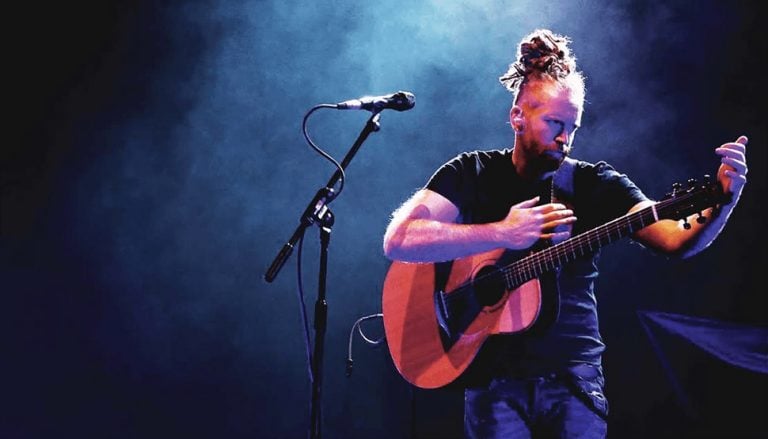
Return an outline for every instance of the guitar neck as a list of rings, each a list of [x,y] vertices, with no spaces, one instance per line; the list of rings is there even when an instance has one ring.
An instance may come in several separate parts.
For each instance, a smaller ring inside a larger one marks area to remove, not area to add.
[[[665,207],[663,202],[657,204],[618,218],[614,220],[557,244],[518,260],[514,263],[504,268],[503,272],[507,288],[511,289],[539,276],[579,257],[593,253],[597,250],[606,245],[619,240],[659,220],[660,214]]]

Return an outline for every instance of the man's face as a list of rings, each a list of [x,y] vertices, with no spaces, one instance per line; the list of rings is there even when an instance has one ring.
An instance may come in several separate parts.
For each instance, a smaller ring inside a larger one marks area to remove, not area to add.
[[[512,108],[510,115],[513,127],[517,132],[515,147],[521,149],[529,171],[535,174],[542,175],[556,170],[570,151],[576,131],[580,125],[583,108],[583,96],[568,87],[559,87],[555,82],[537,82],[524,90],[518,105]]]

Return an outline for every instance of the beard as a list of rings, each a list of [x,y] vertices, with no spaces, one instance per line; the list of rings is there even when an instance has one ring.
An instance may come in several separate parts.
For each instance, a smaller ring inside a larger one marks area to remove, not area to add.
[[[553,172],[557,171],[567,155],[566,153],[558,151],[547,150],[531,158],[528,163],[532,172],[542,178],[546,177]]]
[[[557,171],[570,151],[569,146],[557,144],[553,141],[549,143],[541,143],[536,137],[526,133],[522,134],[518,133],[515,140],[515,150],[519,150],[521,157],[525,162],[524,175],[528,178],[538,179],[542,180],[547,178]]]

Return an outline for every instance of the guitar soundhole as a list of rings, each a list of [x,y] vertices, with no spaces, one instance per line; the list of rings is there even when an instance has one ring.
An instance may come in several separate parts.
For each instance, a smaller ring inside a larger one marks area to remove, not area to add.
[[[488,265],[480,269],[473,280],[473,286],[477,300],[482,306],[491,306],[497,304],[503,297],[506,290],[504,281],[497,267],[493,265]]]

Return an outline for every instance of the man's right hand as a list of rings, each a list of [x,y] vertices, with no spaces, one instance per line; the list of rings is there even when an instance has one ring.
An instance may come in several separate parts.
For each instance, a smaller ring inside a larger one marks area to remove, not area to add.
[[[570,238],[571,226],[577,219],[572,210],[568,209],[564,204],[552,203],[536,206],[540,197],[535,197],[512,206],[506,218],[496,224],[502,241],[507,248],[519,250],[530,248],[540,239],[550,239],[557,242]],[[555,231],[556,228],[563,231]]]

